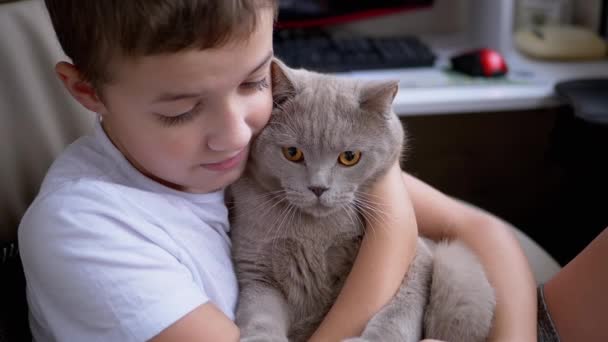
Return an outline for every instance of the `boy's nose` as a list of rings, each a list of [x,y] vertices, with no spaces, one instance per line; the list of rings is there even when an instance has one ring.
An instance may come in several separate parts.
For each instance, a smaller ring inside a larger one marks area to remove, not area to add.
[[[227,151],[235,151],[240,150],[248,145],[252,136],[252,131],[246,121],[244,116],[233,113],[227,113],[225,118],[216,130],[216,132],[208,139],[207,144],[211,150],[220,152]]]

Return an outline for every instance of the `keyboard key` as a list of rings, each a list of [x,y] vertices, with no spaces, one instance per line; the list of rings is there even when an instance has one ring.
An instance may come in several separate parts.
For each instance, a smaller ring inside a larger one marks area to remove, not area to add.
[[[285,29],[276,31],[274,38],[275,54],[289,65],[296,68],[301,67],[317,71],[332,72],[339,72],[368,69],[399,68],[433,66],[436,58],[432,50],[425,44],[417,38],[411,36],[383,38],[356,37],[345,39],[339,39],[333,38],[325,32],[319,29]]]

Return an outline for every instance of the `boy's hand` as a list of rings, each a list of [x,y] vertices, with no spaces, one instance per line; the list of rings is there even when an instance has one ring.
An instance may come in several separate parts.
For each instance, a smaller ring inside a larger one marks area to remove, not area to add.
[[[391,300],[398,289],[416,252],[417,236],[417,228],[414,211],[405,187],[398,161],[396,161],[389,171],[372,186],[364,201],[376,209],[366,209],[367,233],[364,238],[352,269],[335,303],[309,341],[338,341],[350,337],[361,335],[368,321],[385,305]]]
[[[406,209],[413,207],[403,180],[402,173],[398,160],[396,160],[387,172],[377,181],[372,186],[368,194],[370,201],[374,202],[381,210],[384,214],[384,219],[393,220],[397,219],[397,213]]]

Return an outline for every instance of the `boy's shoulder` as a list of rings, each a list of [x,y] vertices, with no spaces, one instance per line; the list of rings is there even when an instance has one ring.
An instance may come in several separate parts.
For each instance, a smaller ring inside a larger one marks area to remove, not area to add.
[[[194,201],[187,195],[165,187],[148,178],[135,169],[110,141],[98,125],[94,134],[81,137],[73,143],[57,158],[48,171],[38,194],[22,218],[18,231],[20,241],[30,238],[40,243],[48,237],[48,240],[81,237],[80,243],[93,243],[101,238],[118,237],[125,235],[147,237],[156,234],[164,234],[162,230],[176,225],[175,220],[184,221],[187,216],[190,224],[195,225],[200,217],[204,217],[208,220],[220,222],[227,227],[226,210],[222,193],[205,195],[204,201]],[[168,215],[157,215],[164,212]]]
[[[40,261],[52,255],[58,257],[71,253],[67,246],[74,250],[101,254],[100,246],[125,246],[126,249],[147,247],[150,241],[158,241],[158,247],[171,245],[169,239],[159,228],[154,216],[160,206],[166,210],[174,206],[165,197],[130,184],[126,176],[117,169],[121,167],[103,152],[89,137],[82,137],[72,144],[58,157],[49,170],[40,191],[23,216],[18,229],[18,236],[22,257]]]
[[[68,200],[70,206],[77,207],[81,204],[83,199],[90,199],[100,204],[121,201],[144,194],[148,197],[154,197],[155,191],[146,187],[145,176],[135,169],[124,156],[112,143],[103,131],[98,122],[93,133],[81,137],[67,147],[55,160],[50,167],[42,183],[38,194],[33,202],[32,207],[41,201],[51,206],[54,201],[60,201],[64,203]]]
[[[110,181],[118,175],[117,171],[118,166],[115,160],[105,152],[98,139],[91,134],[81,137],[71,144],[57,157],[48,170],[40,189],[38,197],[43,197],[62,188],[68,187],[88,182]]]
[[[93,223],[104,224],[103,220],[109,220],[118,223],[125,217],[141,216],[144,212],[133,211],[135,203],[142,202],[143,195],[149,203],[156,197],[161,201],[162,196],[155,196],[150,192],[146,192],[134,185],[130,177],[123,171],[124,167],[115,155],[110,154],[94,135],[87,135],[78,139],[70,145],[58,156],[49,169],[41,186],[38,194],[27,210],[21,221],[19,231],[20,235],[35,231],[35,234],[45,235],[44,231],[77,229],[84,230]],[[139,208],[147,203],[142,203],[134,208]]]

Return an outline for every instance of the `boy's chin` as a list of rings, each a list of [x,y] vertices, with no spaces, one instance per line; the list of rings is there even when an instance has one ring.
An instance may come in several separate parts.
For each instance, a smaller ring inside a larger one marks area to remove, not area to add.
[[[206,177],[207,181],[203,182],[198,181],[199,184],[194,185],[189,189],[198,189],[198,191],[187,191],[189,192],[204,193],[208,193],[218,191],[227,187],[239,179],[243,173],[245,168],[243,163],[243,166],[235,168],[231,170],[219,173],[211,174]]]

